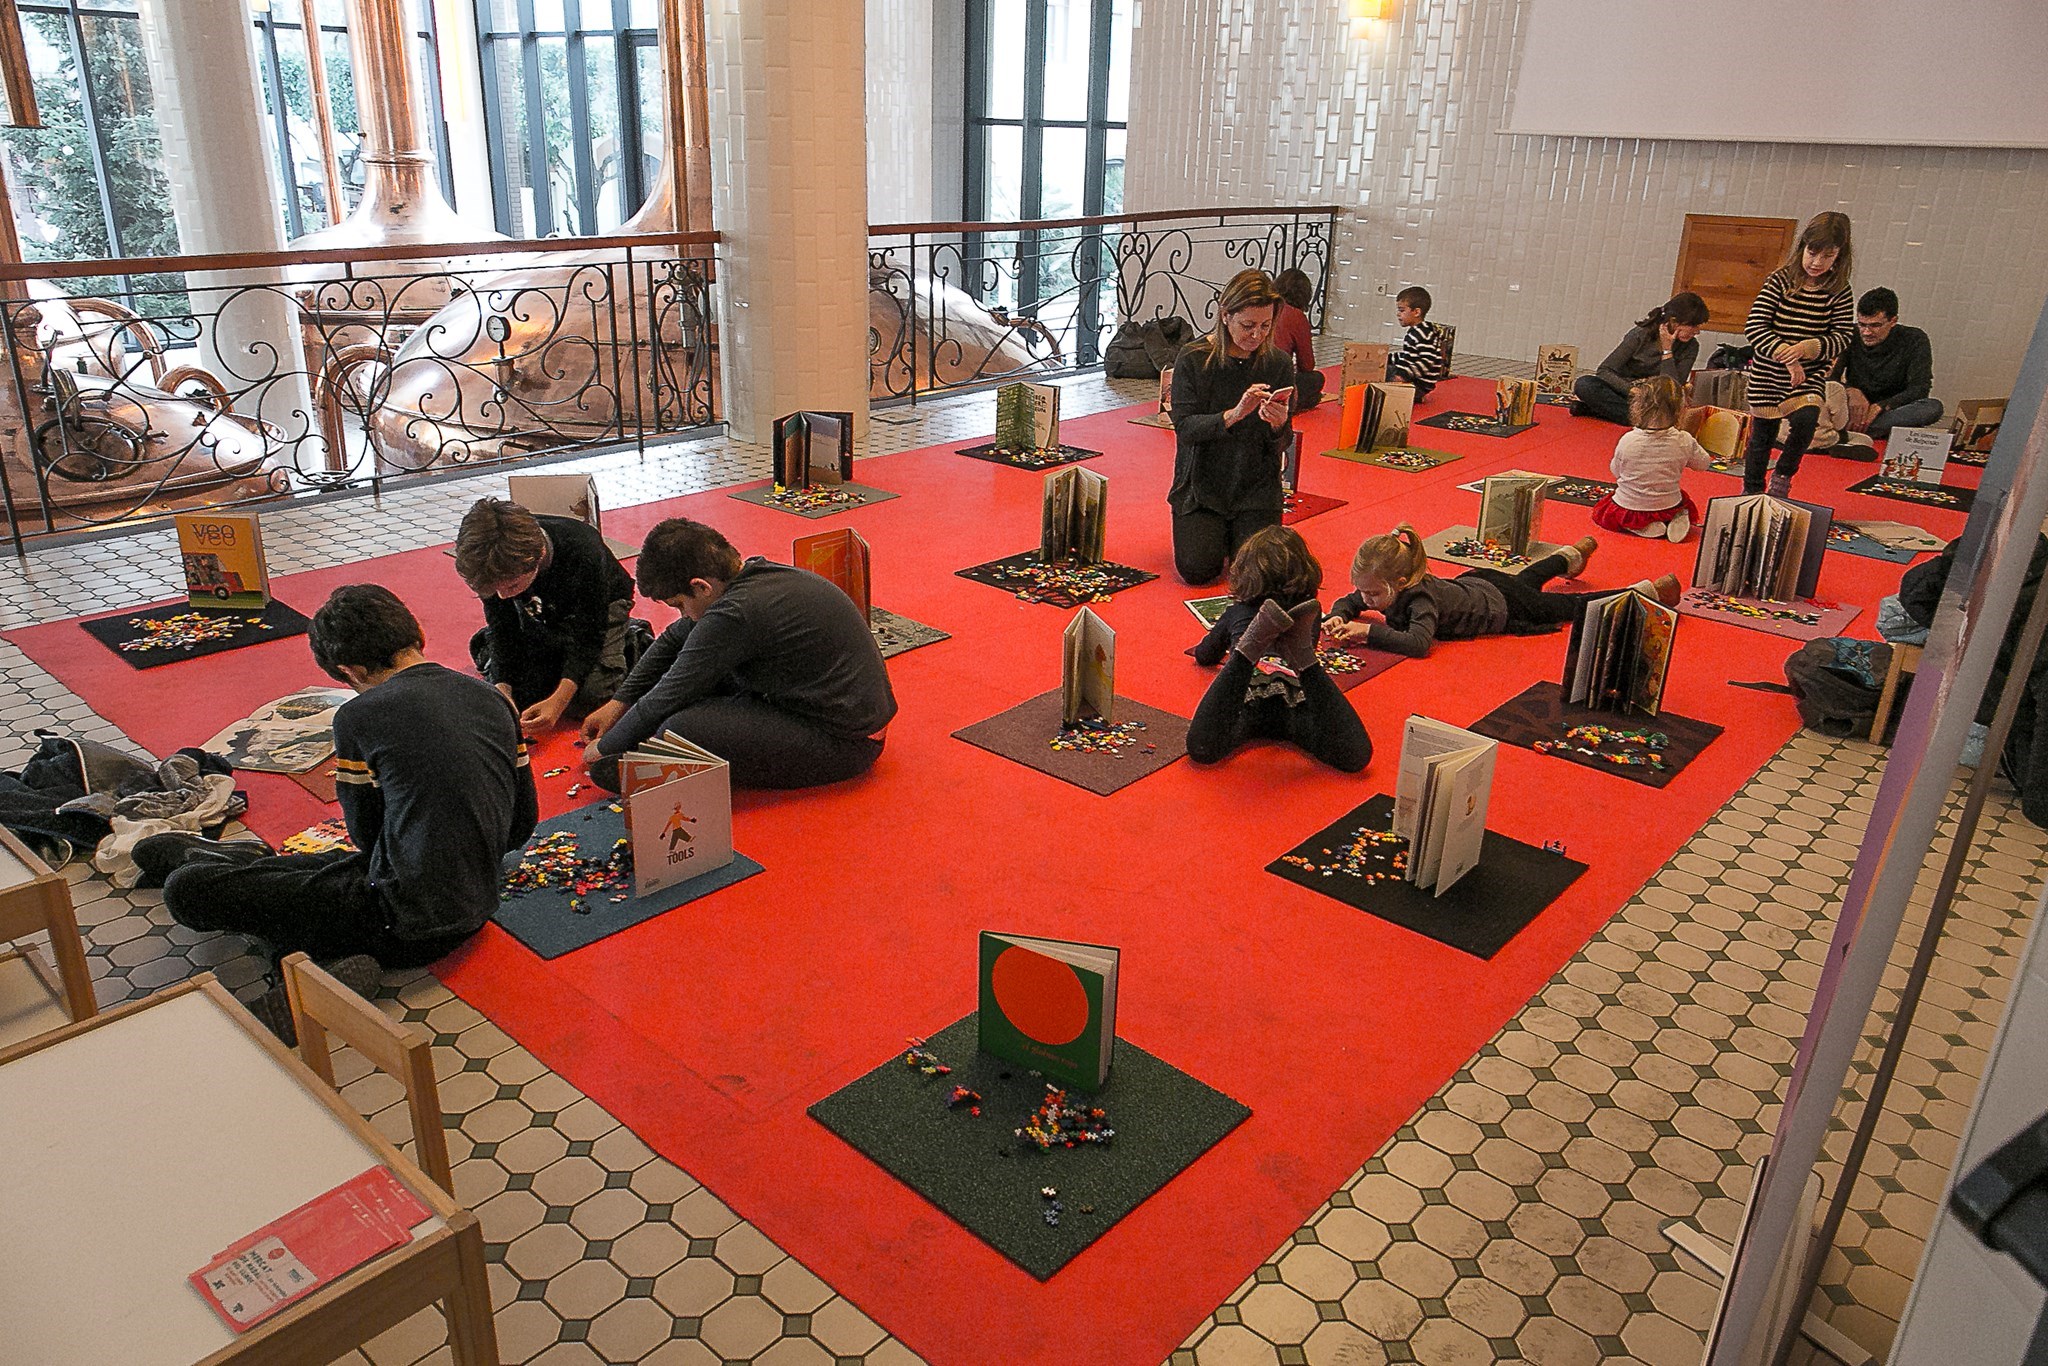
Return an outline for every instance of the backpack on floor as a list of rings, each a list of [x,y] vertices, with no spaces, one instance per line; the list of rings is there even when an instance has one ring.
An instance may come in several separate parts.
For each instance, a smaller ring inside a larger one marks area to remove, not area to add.
[[[1104,373],[1109,378],[1156,378],[1163,370],[1171,367],[1182,348],[1198,339],[1193,324],[1177,315],[1143,322],[1127,321],[1120,325],[1104,352]]]
[[[1882,642],[1836,637],[1809,641],[1788,658],[1783,669],[1804,726],[1835,738],[1868,739],[1891,656],[1891,645]]]

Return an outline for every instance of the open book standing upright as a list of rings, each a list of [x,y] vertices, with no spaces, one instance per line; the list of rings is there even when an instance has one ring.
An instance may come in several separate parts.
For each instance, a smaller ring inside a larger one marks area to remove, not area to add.
[[[1107,1080],[1114,1051],[1117,981],[1121,951],[1113,947],[984,931],[979,936],[978,1048],[987,1054],[1042,1074],[1052,1084],[1095,1091]]]
[[[1062,698],[1062,725],[1069,728],[1085,722],[1106,726],[1114,724],[1115,631],[1090,609],[1084,607],[1072,618],[1063,635]]]
[[[1503,474],[1485,478],[1481,483],[1480,502],[1476,533],[1479,540],[1497,545],[1516,556],[1529,556],[1532,547],[1539,542],[1545,494],[1553,481],[1549,476]]]
[[[1106,477],[1087,470],[1070,466],[1046,475],[1042,507],[1040,559],[1045,564],[1091,565],[1104,559],[1106,536]]]
[[[795,538],[792,543],[792,564],[817,574],[844,590],[859,609],[864,620],[872,622],[871,581],[871,556],[869,546],[851,527]]]
[[[803,489],[815,484],[839,484],[853,481],[853,413],[802,411],[775,419],[772,435],[775,457],[774,485],[784,489]]]
[[[1061,391],[1057,386],[1019,382],[1002,386],[997,392],[997,416],[993,443],[999,450],[1018,453],[1056,452],[1060,447],[1059,422]]]
[[[1783,602],[1811,599],[1816,588],[1832,523],[1832,510],[1823,506],[1780,499],[1764,493],[1711,499],[1702,524],[1702,541],[1693,576],[1694,587],[1732,596]]]
[[[726,761],[668,730],[621,756],[620,771],[626,830],[634,860],[635,896],[641,898],[732,862],[730,773]]]
[[[1497,753],[1497,742],[1472,732],[1418,715],[1409,716],[1404,732],[1392,824],[1392,832],[1410,842],[1405,877],[1439,896],[1478,865],[1483,848],[1486,818]]]
[[[1668,673],[1678,613],[1632,588],[1587,602],[1572,627],[1563,680],[1567,702],[1596,710],[1658,715]]]
[[[203,512],[178,514],[174,519],[188,599],[196,607],[262,609],[271,601],[259,518],[253,514]]]

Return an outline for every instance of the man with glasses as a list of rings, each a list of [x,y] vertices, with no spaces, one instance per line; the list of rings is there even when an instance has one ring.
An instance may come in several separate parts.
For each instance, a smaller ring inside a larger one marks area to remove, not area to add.
[[[1941,403],[1930,396],[1932,377],[1931,345],[1925,331],[1898,323],[1899,300],[1893,290],[1879,286],[1863,294],[1857,303],[1856,338],[1843,357],[1841,378],[1846,386],[1850,412],[1849,431],[1865,433],[1874,440],[1884,439],[1894,427],[1918,427],[1936,424],[1944,414]]]

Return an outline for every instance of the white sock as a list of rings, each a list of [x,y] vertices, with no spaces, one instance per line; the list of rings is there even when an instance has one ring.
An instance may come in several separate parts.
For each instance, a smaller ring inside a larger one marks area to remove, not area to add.
[[[1692,526],[1692,518],[1682,510],[1675,514],[1666,524],[1665,533],[1670,541],[1675,542],[1683,541],[1689,533]]]

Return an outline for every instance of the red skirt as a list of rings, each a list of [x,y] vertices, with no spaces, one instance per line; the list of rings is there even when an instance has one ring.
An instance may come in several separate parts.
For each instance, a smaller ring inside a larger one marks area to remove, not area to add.
[[[1697,525],[1699,521],[1699,511],[1690,496],[1681,492],[1679,505],[1661,511],[1647,512],[1624,509],[1615,503],[1611,494],[1604,496],[1592,510],[1591,517],[1595,525],[1609,531],[1629,533],[1668,522],[1682,511]]]

